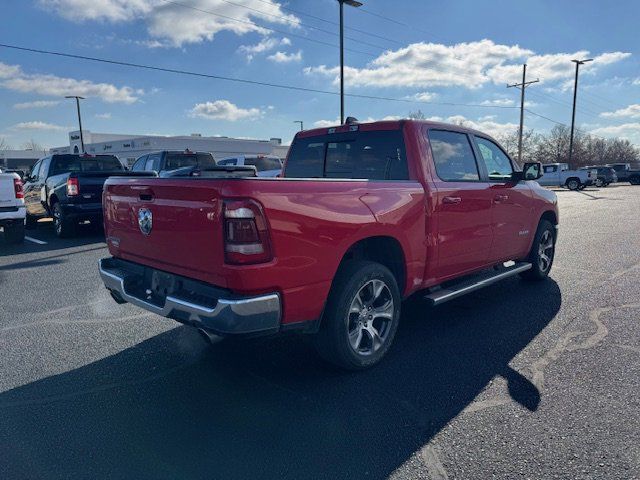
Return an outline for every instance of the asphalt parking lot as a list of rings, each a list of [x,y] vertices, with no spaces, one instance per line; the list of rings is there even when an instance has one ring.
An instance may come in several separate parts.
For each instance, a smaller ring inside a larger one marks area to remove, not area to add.
[[[23,246],[0,246],[0,478],[12,478],[399,478],[464,479],[511,478],[640,479],[640,187],[620,185],[580,192],[560,190],[561,228],[552,279],[534,285],[510,279],[440,307],[430,309],[417,300],[407,303],[394,347],[382,364],[369,371],[350,375],[328,368],[316,358],[310,346],[296,337],[226,342],[210,348],[195,331],[128,305],[115,305],[102,286],[96,268],[98,259],[108,254],[99,231],[87,227],[77,239],[56,240],[50,226],[42,223]]]

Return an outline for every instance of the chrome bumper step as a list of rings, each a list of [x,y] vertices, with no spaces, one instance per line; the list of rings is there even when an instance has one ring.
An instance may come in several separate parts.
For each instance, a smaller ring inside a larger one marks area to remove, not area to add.
[[[527,262],[507,262],[504,267],[497,270],[479,273],[457,283],[440,288],[425,295],[424,298],[429,301],[435,306],[462,296],[490,285],[504,279],[528,270],[532,268],[532,264]]]

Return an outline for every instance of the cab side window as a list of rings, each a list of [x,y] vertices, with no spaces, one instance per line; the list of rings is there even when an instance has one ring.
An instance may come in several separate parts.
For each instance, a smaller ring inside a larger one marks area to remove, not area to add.
[[[543,166],[543,169],[544,173],[552,173],[556,172],[557,168],[556,166],[550,165],[548,166]]]
[[[42,163],[42,161],[40,161],[35,164],[31,170],[30,174],[30,178],[29,180],[33,182],[38,180],[39,178],[39,170]]]
[[[513,172],[513,167],[509,158],[499,146],[492,141],[481,137],[474,137],[480,153],[481,159],[486,167],[487,172],[490,181],[503,181],[510,178]]]
[[[479,181],[480,177],[474,153],[468,136],[464,133],[441,130],[428,130],[428,136],[429,142],[437,175],[441,180],[454,182],[457,181]]]
[[[153,154],[148,156],[145,166],[144,170],[147,171],[153,171],[158,172],[160,169],[160,154]]]
[[[138,159],[131,168],[132,171],[136,171],[141,172],[139,171],[144,171],[146,160],[148,156],[146,155],[139,158]]]

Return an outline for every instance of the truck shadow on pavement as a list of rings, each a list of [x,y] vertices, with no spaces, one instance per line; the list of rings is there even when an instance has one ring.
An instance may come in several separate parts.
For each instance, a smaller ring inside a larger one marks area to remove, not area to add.
[[[512,279],[434,309],[414,300],[405,307],[394,347],[380,366],[361,373],[345,373],[331,369],[316,358],[310,346],[296,337],[226,342],[209,349],[197,333],[182,325],[97,362],[0,393],[0,468],[8,478],[79,477],[104,478],[386,478],[418,451],[451,420],[465,410],[497,375],[507,379],[510,398],[534,413],[540,403],[540,392],[525,376],[508,365],[554,318],[561,306],[561,292],[553,280],[531,285]]]

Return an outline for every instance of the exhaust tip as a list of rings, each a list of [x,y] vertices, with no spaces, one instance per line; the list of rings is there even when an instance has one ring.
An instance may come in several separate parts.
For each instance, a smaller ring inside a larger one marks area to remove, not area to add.
[[[109,290],[109,292],[114,301],[119,304],[123,304],[127,303],[127,301],[123,299],[119,293],[112,290]]]
[[[215,334],[209,332],[201,328],[197,328],[198,331],[208,344],[213,345],[221,341],[222,337]]]

